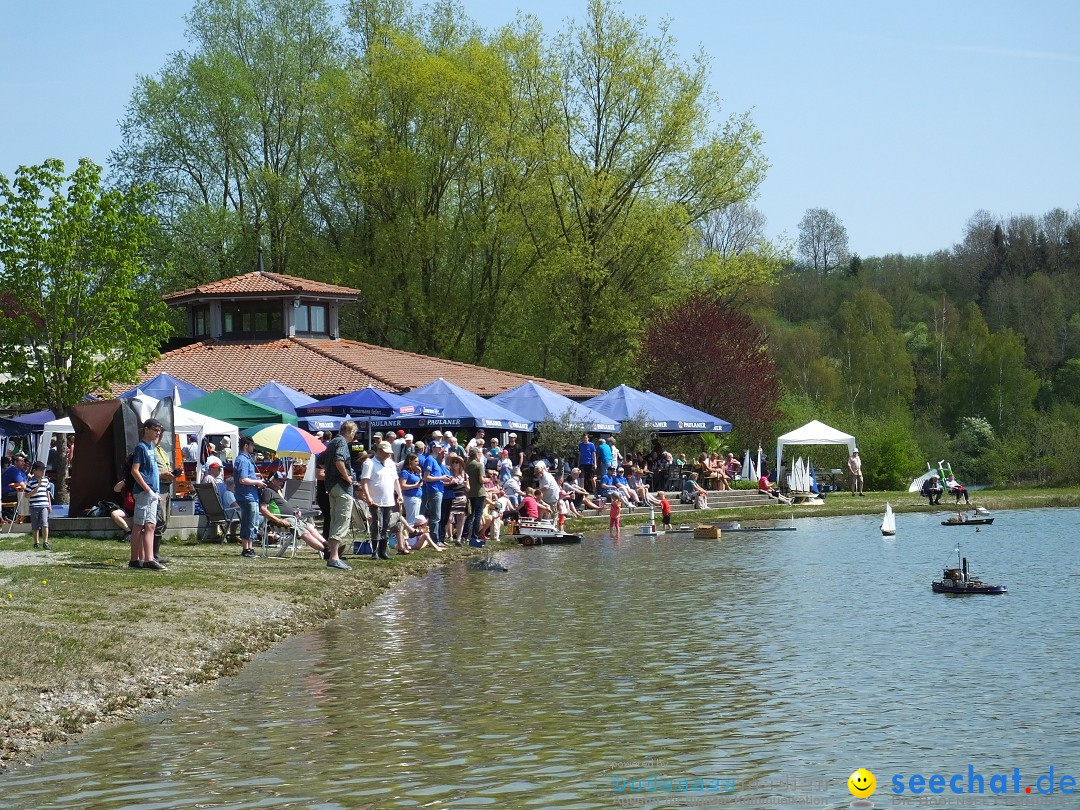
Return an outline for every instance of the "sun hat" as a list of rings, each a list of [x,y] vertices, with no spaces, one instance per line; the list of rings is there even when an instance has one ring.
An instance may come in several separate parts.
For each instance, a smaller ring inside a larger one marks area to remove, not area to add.
[[[443,435],[442,431],[441,431],[437,429],[432,432],[432,436],[435,437],[440,437],[440,439]]]
[[[384,452],[389,453],[393,451],[392,445],[388,442],[384,441],[378,444],[378,449]]]
[[[508,434],[509,436],[509,438],[516,438],[517,436],[518,435],[514,432],[512,432]]]

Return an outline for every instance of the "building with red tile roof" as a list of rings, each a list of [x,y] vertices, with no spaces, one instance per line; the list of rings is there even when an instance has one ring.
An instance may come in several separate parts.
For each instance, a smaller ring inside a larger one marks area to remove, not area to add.
[[[358,299],[360,290],[273,273],[258,271],[167,294],[164,299],[171,307],[186,307],[191,343],[164,353],[141,373],[139,383],[164,371],[207,390],[222,388],[241,394],[273,380],[319,399],[370,387],[403,394],[441,377],[482,396],[492,396],[532,380],[570,398],[583,399],[599,394],[600,390],[338,338],[339,307]]]

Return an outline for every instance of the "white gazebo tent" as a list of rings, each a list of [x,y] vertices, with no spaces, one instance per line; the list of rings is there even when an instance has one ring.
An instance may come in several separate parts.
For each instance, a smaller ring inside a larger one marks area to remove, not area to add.
[[[782,457],[784,447],[790,445],[848,445],[849,455],[855,451],[856,442],[854,437],[829,426],[817,420],[813,420],[805,425],[778,438],[776,454],[776,471],[782,469]]]
[[[206,435],[222,435],[229,436],[233,447],[238,447],[238,431],[235,425],[174,405],[174,431],[177,435],[184,434],[196,434],[200,440]],[[51,438],[54,433],[75,433],[70,418],[64,418],[45,423],[38,453],[39,460],[44,461],[49,449]],[[144,420],[152,415],[159,400],[149,396],[141,394],[133,399],[137,404],[140,418]]]

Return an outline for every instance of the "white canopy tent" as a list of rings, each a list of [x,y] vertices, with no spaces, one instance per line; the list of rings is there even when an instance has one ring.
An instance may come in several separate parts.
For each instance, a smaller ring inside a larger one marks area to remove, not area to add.
[[[174,431],[177,435],[196,434],[200,440],[207,435],[221,435],[230,437],[232,447],[238,447],[238,431],[235,425],[174,405]],[[75,433],[70,417],[53,421],[45,424],[38,452],[38,459],[44,462],[50,448],[51,438],[54,433]],[[130,401],[136,404],[141,421],[151,416],[158,402],[155,398],[145,395],[139,395]]]
[[[780,470],[782,466],[783,447],[790,445],[836,445],[847,444],[849,451],[849,455],[856,449],[856,442],[854,437],[829,426],[817,420],[813,420],[805,425],[778,438],[776,454],[776,470]]]

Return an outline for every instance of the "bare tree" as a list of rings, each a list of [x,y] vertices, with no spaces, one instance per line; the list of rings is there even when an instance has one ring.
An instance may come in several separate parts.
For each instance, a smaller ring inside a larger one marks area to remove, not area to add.
[[[834,213],[822,208],[813,208],[807,210],[799,225],[799,235],[797,245],[798,254],[805,266],[824,276],[834,269],[846,265],[850,257],[847,232],[842,222]]]
[[[739,255],[759,247],[765,239],[766,218],[758,209],[741,201],[712,212],[704,218],[701,225],[702,243],[705,248],[726,258]]]

